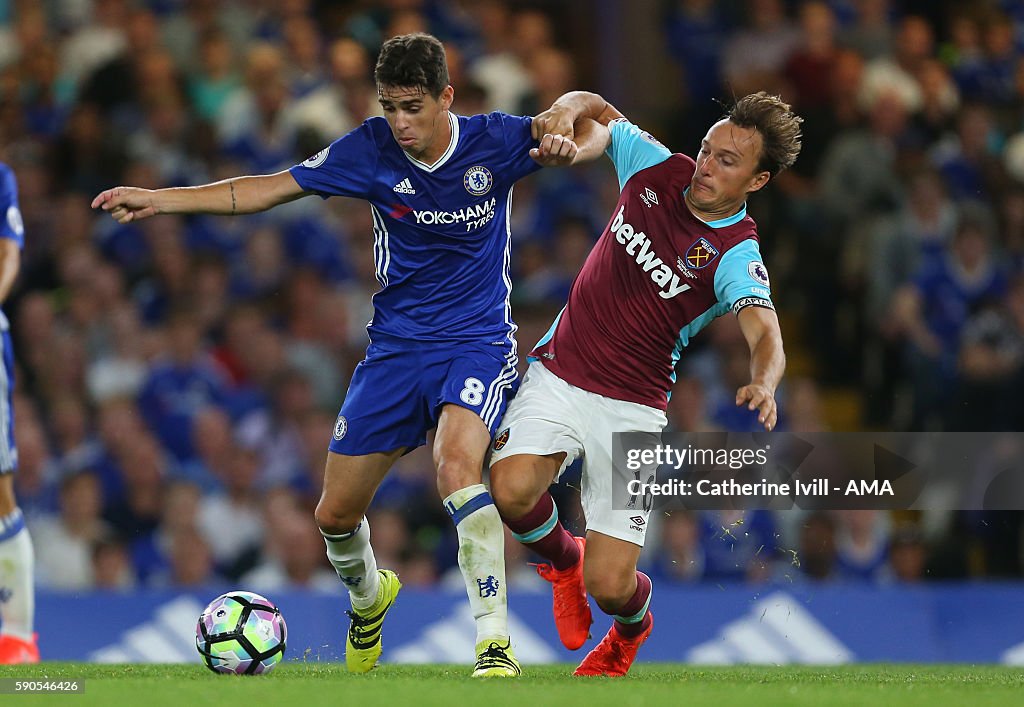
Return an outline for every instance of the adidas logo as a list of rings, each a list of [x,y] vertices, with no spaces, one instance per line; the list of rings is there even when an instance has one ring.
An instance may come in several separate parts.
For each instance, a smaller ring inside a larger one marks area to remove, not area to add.
[[[1024,665],[1024,641],[1011,647],[1003,652],[1000,657],[1000,662],[1006,665],[1020,666]]]
[[[685,657],[688,663],[719,665],[727,664],[787,664],[792,663],[833,665],[851,662],[855,655],[807,611],[801,602],[784,592],[776,592],[753,604],[746,615],[723,626],[715,637],[690,649]]]
[[[436,622],[425,627],[417,638],[388,652],[387,662],[420,664],[425,663],[453,663],[457,664],[472,663],[475,655],[475,622],[469,605],[463,600],[455,611]],[[509,627],[514,650],[524,656],[523,663],[542,664],[557,662],[560,657],[543,639],[510,611],[508,615]]]
[[[100,663],[180,663],[196,661],[195,628],[196,619],[204,609],[203,605],[189,596],[182,596],[162,605],[150,620],[124,631],[118,642],[93,651],[88,657],[88,661]]]
[[[393,187],[393,191],[397,193],[408,194],[416,194],[416,191],[411,184],[409,178],[405,178],[400,182]]]

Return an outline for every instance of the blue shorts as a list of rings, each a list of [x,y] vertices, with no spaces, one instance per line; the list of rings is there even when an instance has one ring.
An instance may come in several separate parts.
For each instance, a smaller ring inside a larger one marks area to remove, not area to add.
[[[5,327],[0,334],[0,346],[2,346],[2,367],[0,367],[0,475],[17,471],[17,453],[14,436],[14,420],[12,398],[14,386],[14,361],[12,341],[9,331]]]
[[[510,345],[467,344],[419,345],[415,348],[396,343],[375,341],[368,348],[366,358],[356,368],[333,432],[329,449],[335,453],[354,456],[406,448],[408,452],[426,443],[426,431],[435,428],[444,404],[455,404],[477,413],[484,422],[493,438],[509,400],[518,386],[517,357]]]

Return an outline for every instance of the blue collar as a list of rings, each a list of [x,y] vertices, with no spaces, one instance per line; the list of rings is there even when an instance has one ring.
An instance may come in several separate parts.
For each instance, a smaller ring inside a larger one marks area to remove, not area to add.
[[[746,203],[745,201],[740,210],[732,216],[712,221],[704,221],[704,223],[710,227],[717,229],[733,225],[746,217]],[[689,190],[689,186],[684,192],[684,197]],[[688,204],[686,209],[689,209]]]

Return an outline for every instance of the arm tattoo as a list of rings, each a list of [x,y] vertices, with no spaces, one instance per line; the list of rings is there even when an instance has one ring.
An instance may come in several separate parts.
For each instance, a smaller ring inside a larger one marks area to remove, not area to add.
[[[229,182],[231,197],[232,207],[231,214],[235,216],[236,210],[236,201],[234,184],[233,180]]]

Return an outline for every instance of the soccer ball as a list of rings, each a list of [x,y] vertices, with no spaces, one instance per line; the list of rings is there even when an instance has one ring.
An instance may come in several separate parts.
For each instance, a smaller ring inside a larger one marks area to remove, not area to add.
[[[263,596],[248,591],[232,591],[219,596],[210,603],[199,618],[196,629],[196,645],[204,664],[212,671],[225,674],[250,675],[268,673],[282,660],[285,652],[287,628],[279,609]]]

